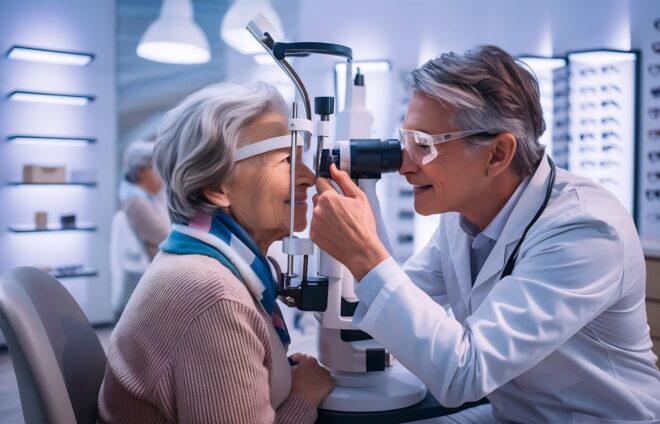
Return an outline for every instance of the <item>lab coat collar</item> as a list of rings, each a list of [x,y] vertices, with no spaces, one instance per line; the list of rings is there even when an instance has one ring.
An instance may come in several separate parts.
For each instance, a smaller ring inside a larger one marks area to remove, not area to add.
[[[477,289],[480,285],[501,273],[511,253],[522,236],[524,230],[534,216],[544,200],[550,175],[550,167],[547,156],[545,153],[543,158],[510,215],[498,240],[477,277],[473,289]]]

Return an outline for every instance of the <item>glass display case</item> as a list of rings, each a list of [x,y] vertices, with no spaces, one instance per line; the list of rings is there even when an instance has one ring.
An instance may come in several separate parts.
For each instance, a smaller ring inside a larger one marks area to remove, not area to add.
[[[554,57],[522,56],[517,59],[527,65],[536,77],[539,85],[540,98],[546,129],[539,141],[546,147],[546,152],[550,155],[557,166],[566,169],[568,165],[568,88],[566,59]]]
[[[636,117],[638,84],[638,53],[633,51],[597,50],[571,52],[567,55],[569,70],[569,88],[568,95],[570,112],[569,133],[569,170],[574,173],[594,180],[613,193],[632,215],[635,208],[637,133]]]

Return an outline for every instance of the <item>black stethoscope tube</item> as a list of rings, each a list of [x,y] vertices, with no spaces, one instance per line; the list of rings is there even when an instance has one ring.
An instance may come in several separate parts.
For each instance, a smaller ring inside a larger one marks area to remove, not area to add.
[[[537,221],[544,211],[550,199],[555,182],[556,176],[556,168],[551,158],[548,155],[548,161],[551,167],[550,178],[546,191],[545,199],[533,218],[525,229],[520,239],[511,254],[502,272],[500,279],[502,279],[508,276],[512,273],[521,246],[529,230]]]

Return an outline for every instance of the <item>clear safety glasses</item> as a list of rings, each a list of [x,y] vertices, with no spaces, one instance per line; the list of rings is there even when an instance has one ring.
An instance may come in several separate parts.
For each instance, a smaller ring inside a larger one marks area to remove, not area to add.
[[[237,162],[245,159],[271,151],[291,147],[291,135],[289,134],[255,142],[237,149],[235,159]],[[303,137],[298,137],[297,147],[302,147],[306,151]]]
[[[484,129],[463,131],[433,135],[430,135],[423,132],[398,128],[398,132],[402,146],[406,151],[412,160],[417,164],[425,165],[434,160],[438,154],[436,145],[452,140],[479,134],[488,135],[495,135]]]

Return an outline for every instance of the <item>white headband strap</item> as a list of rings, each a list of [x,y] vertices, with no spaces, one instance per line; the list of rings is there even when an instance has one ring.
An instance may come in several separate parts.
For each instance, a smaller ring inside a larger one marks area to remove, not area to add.
[[[238,148],[236,151],[235,161],[239,161],[270,151],[285,148],[291,146],[291,135],[285,135],[260,141]],[[298,137],[297,146],[302,147],[304,143],[303,137]]]

